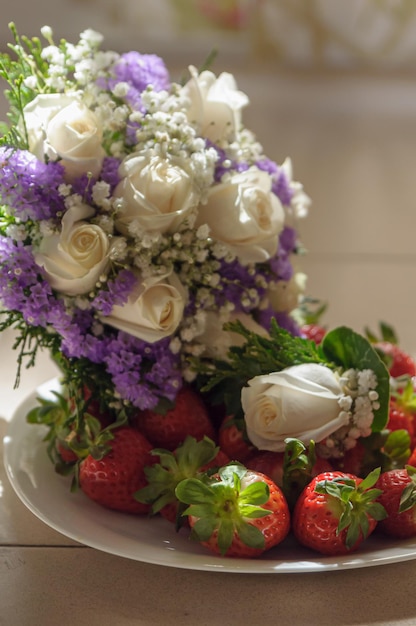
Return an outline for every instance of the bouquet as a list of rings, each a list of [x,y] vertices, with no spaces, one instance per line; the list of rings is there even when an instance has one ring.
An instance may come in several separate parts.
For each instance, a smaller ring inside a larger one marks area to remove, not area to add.
[[[213,480],[217,496],[223,486],[228,510],[232,488],[236,505],[241,501],[244,520],[271,514],[263,505],[269,502],[270,488],[243,487],[246,469],[241,465],[227,465],[227,461],[242,463],[259,451],[285,455],[297,472],[308,450],[310,470],[315,452],[323,462],[341,461],[362,439],[373,440],[386,426],[389,398],[389,372],[368,340],[344,326],[327,334],[321,343],[308,339],[296,313],[302,303],[305,278],[296,261],[302,249],[297,222],[307,214],[310,201],[301,184],[293,180],[290,159],[279,165],[269,159],[241,117],[249,98],[238,89],[233,75],[190,66],[185,80],[173,82],[161,57],[133,51],[123,54],[101,49],[102,37],[92,30],[83,31],[78,43],[54,42],[51,28],[42,28],[45,45],[37,38],[20,37],[12,24],[13,42],[10,53],[0,56],[0,75],[8,82],[9,124],[3,124],[0,151],[0,331],[14,329],[18,381],[23,364],[34,366],[38,350],[47,350],[61,369],[61,389],[52,400],[40,398],[27,420],[47,425],[48,450],[58,472],[72,472],[75,484],[99,504],[130,513],[161,513],[177,520],[202,517],[203,538],[219,531],[212,518],[210,471],[226,466]],[[254,527],[238,518],[237,526],[252,557],[265,549]],[[219,532],[220,552],[234,555],[234,522],[227,521]],[[289,530],[287,509],[280,530],[280,541]],[[202,482],[196,482],[203,469],[208,471]],[[199,506],[206,496],[210,502],[209,508]]]

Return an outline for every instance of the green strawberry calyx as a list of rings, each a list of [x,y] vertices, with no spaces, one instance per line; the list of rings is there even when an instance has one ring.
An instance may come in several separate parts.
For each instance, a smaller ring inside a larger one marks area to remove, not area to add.
[[[266,482],[259,480],[244,486],[244,478],[248,472],[247,468],[238,463],[231,463],[219,469],[217,474],[211,477],[204,475],[198,478],[185,479],[176,486],[176,496],[183,503],[189,505],[183,512],[183,516],[191,516],[197,519],[193,526],[192,533],[193,537],[202,542],[208,541],[216,533],[218,549],[221,555],[225,556],[233,541],[234,537],[238,537],[248,547],[256,549],[264,549],[265,539],[262,532],[249,521],[269,515],[272,511],[266,509],[262,506],[268,502],[270,495],[269,487]]]
[[[161,448],[155,448],[150,452],[154,456],[159,457],[159,462],[146,467],[144,469],[148,484],[134,494],[135,499],[141,502],[152,505],[152,514],[157,514],[166,506],[177,502],[178,510],[176,522],[177,529],[182,526],[184,519],[181,514],[185,506],[176,498],[175,490],[178,484],[183,480],[197,476],[203,467],[214,460],[220,448],[209,438],[205,437],[199,441],[189,435],[184,441],[174,452]]]
[[[405,468],[410,479],[410,481],[405,487],[401,495],[399,507],[399,513],[412,509],[416,504],[416,468],[407,464]]]
[[[383,506],[375,500],[381,495],[382,490],[373,488],[381,472],[379,467],[372,471],[357,485],[356,480],[347,476],[341,476],[317,481],[314,489],[317,493],[329,496],[328,507],[339,519],[337,535],[346,529],[345,545],[349,550],[356,544],[360,537],[366,538],[369,534],[370,530],[369,517],[377,521],[384,519],[387,515]]]

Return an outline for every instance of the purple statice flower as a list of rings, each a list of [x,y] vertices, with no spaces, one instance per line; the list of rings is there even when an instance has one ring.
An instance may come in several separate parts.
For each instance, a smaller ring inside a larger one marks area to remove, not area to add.
[[[282,203],[282,204],[286,206],[290,205],[293,196],[293,192],[290,186],[290,182],[287,177],[283,169],[274,162],[267,158],[264,158],[256,163],[258,168],[270,174],[272,178],[272,190]]]
[[[137,277],[130,271],[125,269],[120,271],[116,278],[109,280],[106,285],[106,290],[101,290],[92,302],[92,307],[102,314],[106,316],[110,315],[114,305],[122,305],[126,303],[129,295],[137,281]]]
[[[48,307],[47,300],[51,293],[48,283],[40,283],[40,269],[35,263],[30,247],[24,245],[20,242],[15,243],[10,239],[0,235],[0,299],[3,308],[21,312],[27,319],[34,318],[39,323]],[[36,312],[36,305],[40,307]],[[30,295],[33,288],[33,296]]]
[[[293,274],[293,268],[291,262],[291,255],[297,250],[297,233],[292,227],[285,226],[281,232],[279,238],[279,244],[277,254],[269,261],[270,267],[277,279],[288,281],[290,280]]]
[[[151,345],[121,331],[115,334],[113,339],[109,341],[106,347],[108,353],[104,359],[107,369],[111,376],[116,390],[122,398],[128,400],[134,406],[140,409],[155,408],[161,398],[166,397],[173,400],[180,386],[179,356],[173,354],[169,349],[169,341],[163,340]]]
[[[120,160],[114,157],[105,157],[103,161],[100,177],[103,181],[110,185],[111,191],[112,192],[120,181],[120,178],[118,172],[120,164]]]
[[[224,175],[231,172],[234,173],[238,173],[249,170],[249,165],[245,162],[241,162],[230,160],[226,152],[208,140],[206,141],[207,147],[213,147],[217,151],[218,157],[215,168],[214,177],[215,182],[220,183]]]
[[[152,54],[142,54],[136,51],[132,51],[121,55],[112,68],[112,76],[104,83],[101,78],[98,86],[112,91],[118,83],[123,82],[129,84],[129,89],[125,98],[128,104],[135,110],[143,110],[142,100],[141,95],[144,90],[150,86],[156,91],[168,90],[171,84],[169,74],[164,62],[159,56]]]
[[[263,296],[265,292],[264,288],[259,287],[258,280],[259,269],[254,273],[248,267],[241,265],[237,259],[230,262],[222,261],[219,273],[221,276],[221,283],[217,289],[212,290],[215,297],[216,304],[219,308],[227,302],[232,302],[235,306],[235,311],[241,311],[248,312],[258,305],[258,298]],[[255,294],[255,301],[243,305],[242,300],[247,301],[247,297],[250,301],[249,293],[252,289]]]
[[[64,182],[64,170],[61,164],[56,162],[44,163],[40,161],[31,153],[25,150],[18,150],[7,148],[0,148],[0,197],[2,204],[7,205],[13,215],[23,221],[32,220],[36,221],[53,218],[59,212],[64,210],[64,202],[58,191],[58,187]]]
[[[120,160],[114,157],[105,157],[103,161],[102,168],[98,179],[110,184],[110,193],[112,193],[120,180],[118,173],[118,171],[120,164]],[[98,178],[91,178],[86,172],[73,181],[72,184],[73,193],[80,195],[86,203],[93,204],[92,193],[93,187]]]

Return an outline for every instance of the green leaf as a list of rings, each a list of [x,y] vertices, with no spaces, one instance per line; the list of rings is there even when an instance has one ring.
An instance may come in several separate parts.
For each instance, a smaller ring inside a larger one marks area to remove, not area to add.
[[[241,541],[246,545],[254,549],[264,549],[265,543],[265,538],[262,532],[255,526],[249,523],[245,523],[238,527],[238,535]]]
[[[221,555],[224,556],[228,550],[232,543],[234,536],[234,525],[231,520],[225,519],[221,523],[218,529],[218,533],[217,540],[219,550]]]
[[[241,504],[239,507],[239,511],[242,517],[252,519],[257,518],[264,517],[272,513],[272,511],[255,505],[245,504]]]
[[[265,504],[269,499],[270,495],[270,491],[269,486],[263,480],[254,482],[249,485],[240,493],[239,498],[239,504],[243,504],[260,505]]]
[[[388,420],[389,401],[390,393],[390,378],[389,373],[385,365],[370,343],[366,338],[347,327],[343,326],[327,333],[321,345],[323,352],[327,359],[333,362],[345,370],[352,368],[363,370],[368,369],[372,370],[377,378],[378,384],[376,390],[379,396],[380,408],[374,411],[374,418],[372,426],[372,430],[375,432],[381,431],[385,426]]]
[[[186,504],[204,504],[208,502],[213,502],[215,498],[212,489],[199,479],[195,478],[189,478],[182,481],[176,486],[175,493],[177,498],[182,502]]]
[[[201,541],[208,541],[216,529],[217,525],[215,519],[210,517],[202,517],[196,521],[193,527],[193,531],[197,537]]]

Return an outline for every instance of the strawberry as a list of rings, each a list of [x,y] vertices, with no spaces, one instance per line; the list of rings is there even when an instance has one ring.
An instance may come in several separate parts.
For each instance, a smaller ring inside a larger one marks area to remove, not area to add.
[[[396,344],[384,341],[382,342],[376,343],[374,347],[386,358],[387,367],[388,367],[390,375],[394,378],[404,376],[408,376],[412,377],[416,375],[416,364],[413,358],[400,347]]]
[[[381,490],[372,488],[376,482],[380,473],[379,468],[370,473],[365,479],[361,479],[351,474],[335,471],[325,472],[315,477],[305,488],[298,499],[294,508],[292,528],[294,534],[299,543],[320,553],[328,555],[342,555],[357,549],[361,544],[374,530],[379,520],[385,516],[385,512],[381,504],[376,502],[376,498],[381,494]]]
[[[178,392],[174,407],[163,414],[152,410],[145,410],[136,415],[132,422],[134,426],[138,428],[154,446],[164,448],[172,451],[182,443],[188,435],[200,440],[205,436],[215,440],[216,433],[207,409],[199,394],[194,391],[189,386],[185,386]]]
[[[308,323],[310,324],[305,324],[300,327],[300,333],[302,337],[314,341],[318,345],[321,343],[327,331],[324,327],[316,323]]]
[[[364,463],[365,463],[366,449],[360,440],[357,440],[356,445],[353,447],[345,451],[342,457],[333,461],[334,468],[335,470],[361,477]]]
[[[416,467],[416,446],[411,452],[411,453],[407,461],[407,465],[409,465],[415,467]]]
[[[135,493],[135,498],[140,502],[150,504],[152,514],[160,513],[164,518],[176,524],[178,529],[186,519],[180,516],[184,508],[176,497],[175,490],[177,485],[186,478],[194,477],[199,473],[207,471],[212,467],[218,468],[228,460],[211,439],[205,437],[199,441],[189,435],[182,444],[173,452],[165,449],[154,448],[150,454],[158,457],[158,461],[144,469],[148,484]]]
[[[281,488],[283,483],[283,466],[284,452],[277,452],[261,450],[253,454],[246,462],[246,468],[259,472],[269,477],[275,484]]]
[[[223,556],[244,558],[255,557],[283,541],[290,529],[290,515],[287,503],[281,490],[265,475],[248,469],[237,463],[230,463],[222,468],[210,478],[204,477],[187,479],[179,483],[176,489],[176,495],[182,503],[189,505],[182,514],[188,516],[189,524],[192,530],[192,537],[196,539],[205,547],[215,553]]]
[[[399,346],[399,341],[395,329],[381,321],[380,326],[381,338],[379,338],[371,331],[367,328],[365,332],[368,339],[379,353],[381,357],[385,362],[391,376],[395,378],[406,376],[412,377],[416,375],[416,363],[414,359]]]
[[[255,453],[247,460],[246,464],[247,468],[260,472],[272,479],[275,484],[282,488],[284,483],[284,453],[280,452],[266,451],[262,450]],[[328,460],[316,457],[313,465],[310,471],[310,476],[311,478],[322,472],[331,470],[332,468],[331,464]]]
[[[230,415],[231,416],[226,416],[221,424],[218,435],[218,439],[220,447],[229,458],[233,460],[245,463],[249,457],[253,454],[256,449],[249,441],[246,434],[244,419],[237,419]]]
[[[151,455],[152,445],[142,434],[132,427],[125,426],[114,430],[112,440],[108,442],[108,450],[94,458],[91,453],[79,463],[79,484],[83,492],[90,498],[99,504],[105,507],[128,513],[145,514],[150,511],[150,506],[139,502],[134,497],[134,493],[146,485],[144,467],[152,464],[155,460]]]
[[[387,517],[379,523],[379,529],[387,535],[399,538],[407,538],[416,536],[416,468],[408,466],[406,468],[390,470],[381,474],[375,486],[383,492],[378,498],[378,502],[386,509]]]
[[[388,421],[386,427],[389,431],[406,430],[409,434],[411,446],[415,445],[415,432],[414,417],[401,407],[393,399],[390,404]]]

